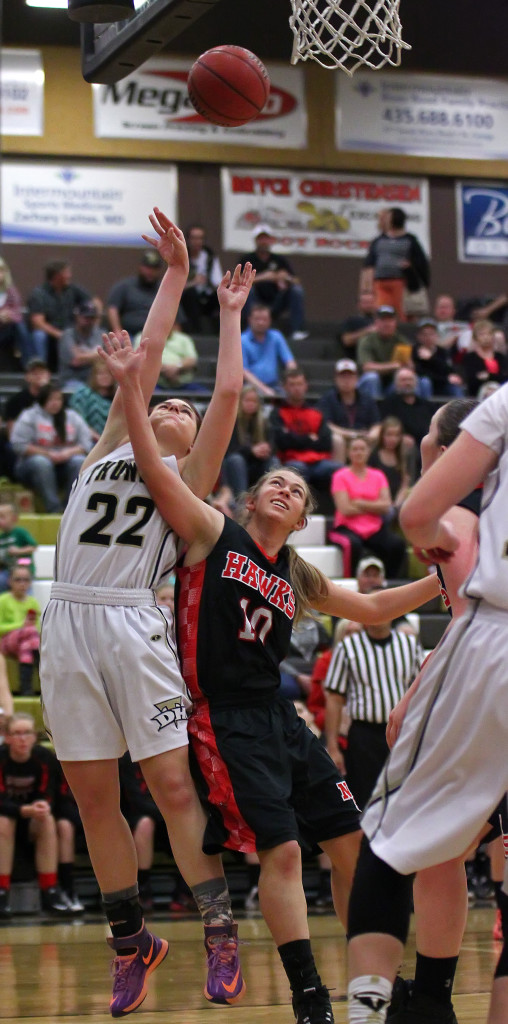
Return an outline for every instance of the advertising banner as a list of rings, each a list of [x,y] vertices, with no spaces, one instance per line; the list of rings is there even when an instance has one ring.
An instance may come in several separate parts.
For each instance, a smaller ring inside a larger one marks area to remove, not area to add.
[[[353,80],[344,76],[336,76],[336,145],[337,149],[422,156],[484,160],[506,160],[508,156],[508,81],[438,75],[396,72],[356,73]]]
[[[271,82],[270,94],[264,109],[254,121],[236,128],[226,128],[211,124],[196,112],[190,101],[186,85],[189,68],[189,60],[160,56],[149,60],[137,71],[114,85],[93,85],[94,124],[96,137],[145,139],[239,144],[248,146],[276,148],[304,148],[307,143],[307,121],[303,70],[288,65],[268,64],[267,68]]]
[[[16,161],[4,160],[1,167],[2,217],[1,241],[5,243],[32,243],[81,245],[143,246],[142,233],[150,233],[151,229],[148,219],[151,204],[156,204],[172,219],[176,219],[177,174],[175,165],[155,168],[148,165],[133,167],[117,165],[74,163],[52,163],[41,161]]]
[[[478,182],[461,182],[456,182],[456,196],[458,239],[458,261],[481,263],[487,262],[500,264],[508,262],[508,186],[501,184]]]
[[[426,252],[430,255],[428,183],[426,179],[339,173],[298,172],[240,167],[221,169],[223,240],[224,248],[238,253],[252,251],[254,247],[252,231],[260,223],[267,224],[275,239],[274,250],[283,253],[300,253],[312,255],[364,257],[370,243],[377,233],[377,216],[381,208],[388,206],[401,206],[407,214],[407,229],[418,237]]]
[[[35,50],[13,49],[2,49],[0,51],[0,135],[33,136],[42,136],[44,132],[43,111],[44,87],[44,74],[41,53]]]

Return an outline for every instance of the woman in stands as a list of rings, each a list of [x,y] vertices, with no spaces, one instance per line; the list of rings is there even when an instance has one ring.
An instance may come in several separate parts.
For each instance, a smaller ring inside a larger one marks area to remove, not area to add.
[[[405,559],[405,542],[400,535],[390,530],[383,520],[392,505],[388,480],[383,472],[368,465],[370,446],[365,438],[357,437],[350,441],[348,455],[349,464],[333,474],[331,482],[331,491],[336,510],[333,527],[328,539],[342,547],[345,539],[351,552],[350,575],[354,574],[358,563],[368,550],[375,553],[384,563],[387,577],[393,579],[401,575]]]
[[[225,847],[244,852],[257,852],[260,862],[259,898],[262,911],[276,944],[292,990],[294,1011],[298,1024],[331,1024],[333,1017],[328,993],[317,972],[311,951],[301,870],[300,839],[319,844],[332,861],[332,884],[335,908],[343,920],[359,844],[359,815],[353,796],[323,747],[297,714],[291,702],[279,696],[279,665],[288,650],[292,627],[310,608],[367,622],[383,622],[436,595],[438,582],[430,576],[413,584],[364,596],[342,588],[304,561],[286,542],[291,531],[302,529],[313,506],[308,486],[297,472],[284,468],[267,473],[245,496],[245,527],[198,500],[161,460],[144,406],[140,382],[147,345],[133,352],[128,339],[110,337],[105,358],[119,384],[137,464],[159,510],[188,545],[178,576],[178,634],[183,673],[194,702],[189,725],[196,779],[211,808],[203,848],[212,851]]]

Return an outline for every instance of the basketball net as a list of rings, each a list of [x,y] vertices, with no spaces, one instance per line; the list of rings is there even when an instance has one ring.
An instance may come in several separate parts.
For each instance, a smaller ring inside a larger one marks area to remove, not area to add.
[[[399,17],[399,0],[290,0],[293,12],[290,18],[290,26],[294,35],[291,63],[311,59],[328,69],[341,68],[351,77],[359,66],[365,66],[377,70],[388,64],[395,67],[400,65],[402,49],[411,49],[401,38],[402,28]]]

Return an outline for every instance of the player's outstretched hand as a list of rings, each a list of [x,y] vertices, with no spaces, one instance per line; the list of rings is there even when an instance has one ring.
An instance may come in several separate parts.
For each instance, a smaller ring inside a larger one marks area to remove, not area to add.
[[[221,309],[228,309],[232,311],[241,310],[245,304],[256,273],[253,269],[251,263],[246,262],[242,271],[241,263],[237,265],[232,275],[230,271],[226,272],[217,290],[217,293]]]
[[[158,207],[154,207],[153,212],[149,218],[157,237],[142,234],[144,240],[158,251],[160,255],[170,267],[182,270],[187,277],[189,270],[189,264],[187,248],[184,234]]]
[[[103,335],[103,348],[97,348],[99,356],[107,366],[115,380],[121,385],[129,380],[134,381],[140,375],[146,356],[147,339],[142,340],[138,349],[134,351],[129,335],[125,330],[117,333],[112,332]]]

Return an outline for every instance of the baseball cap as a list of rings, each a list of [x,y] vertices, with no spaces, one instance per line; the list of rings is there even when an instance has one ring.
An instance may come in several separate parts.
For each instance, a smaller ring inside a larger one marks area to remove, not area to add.
[[[396,317],[396,311],[394,307],[390,305],[382,305],[376,309],[376,315],[379,317]]]
[[[269,225],[265,223],[260,223],[252,230],[252,235],[255,240],[259,235],[264,234],[273,237],[273,232]]]
[[[48,365],[46,361],[39,357],[33,357],[28,361],[24,370],[28,371],[41,368],[44,369],[48,369]]]
[[[417,328],[420,329],[424,327],[429,326],[436,328],[437,326],[436,320],[429,316],[427,316],[420,319],[417,324]]]
[[[144,251],[142,255],[140,260],[140,264],[147,267],[155,268],[159,268],[163,265],[163,261],[157,251],[153,249],[149,249]]]
[[[356,364],[353,360],[347,359],[342,359],[337,361],[335,365],[335,372],[338,373],[348,372],[357,373],[358,369]]]
[[[375,556],[366,556],[357,564],[356,575],[357,577],[367,569],[371,567],[377,568],[384,578],[385,574],[385,568],[383,562]]]
[[[82,316],[92,318],[96,318],[98,315],[96,307],[94,303],[89,301],[80,303],[76,310],[76,314]]]

